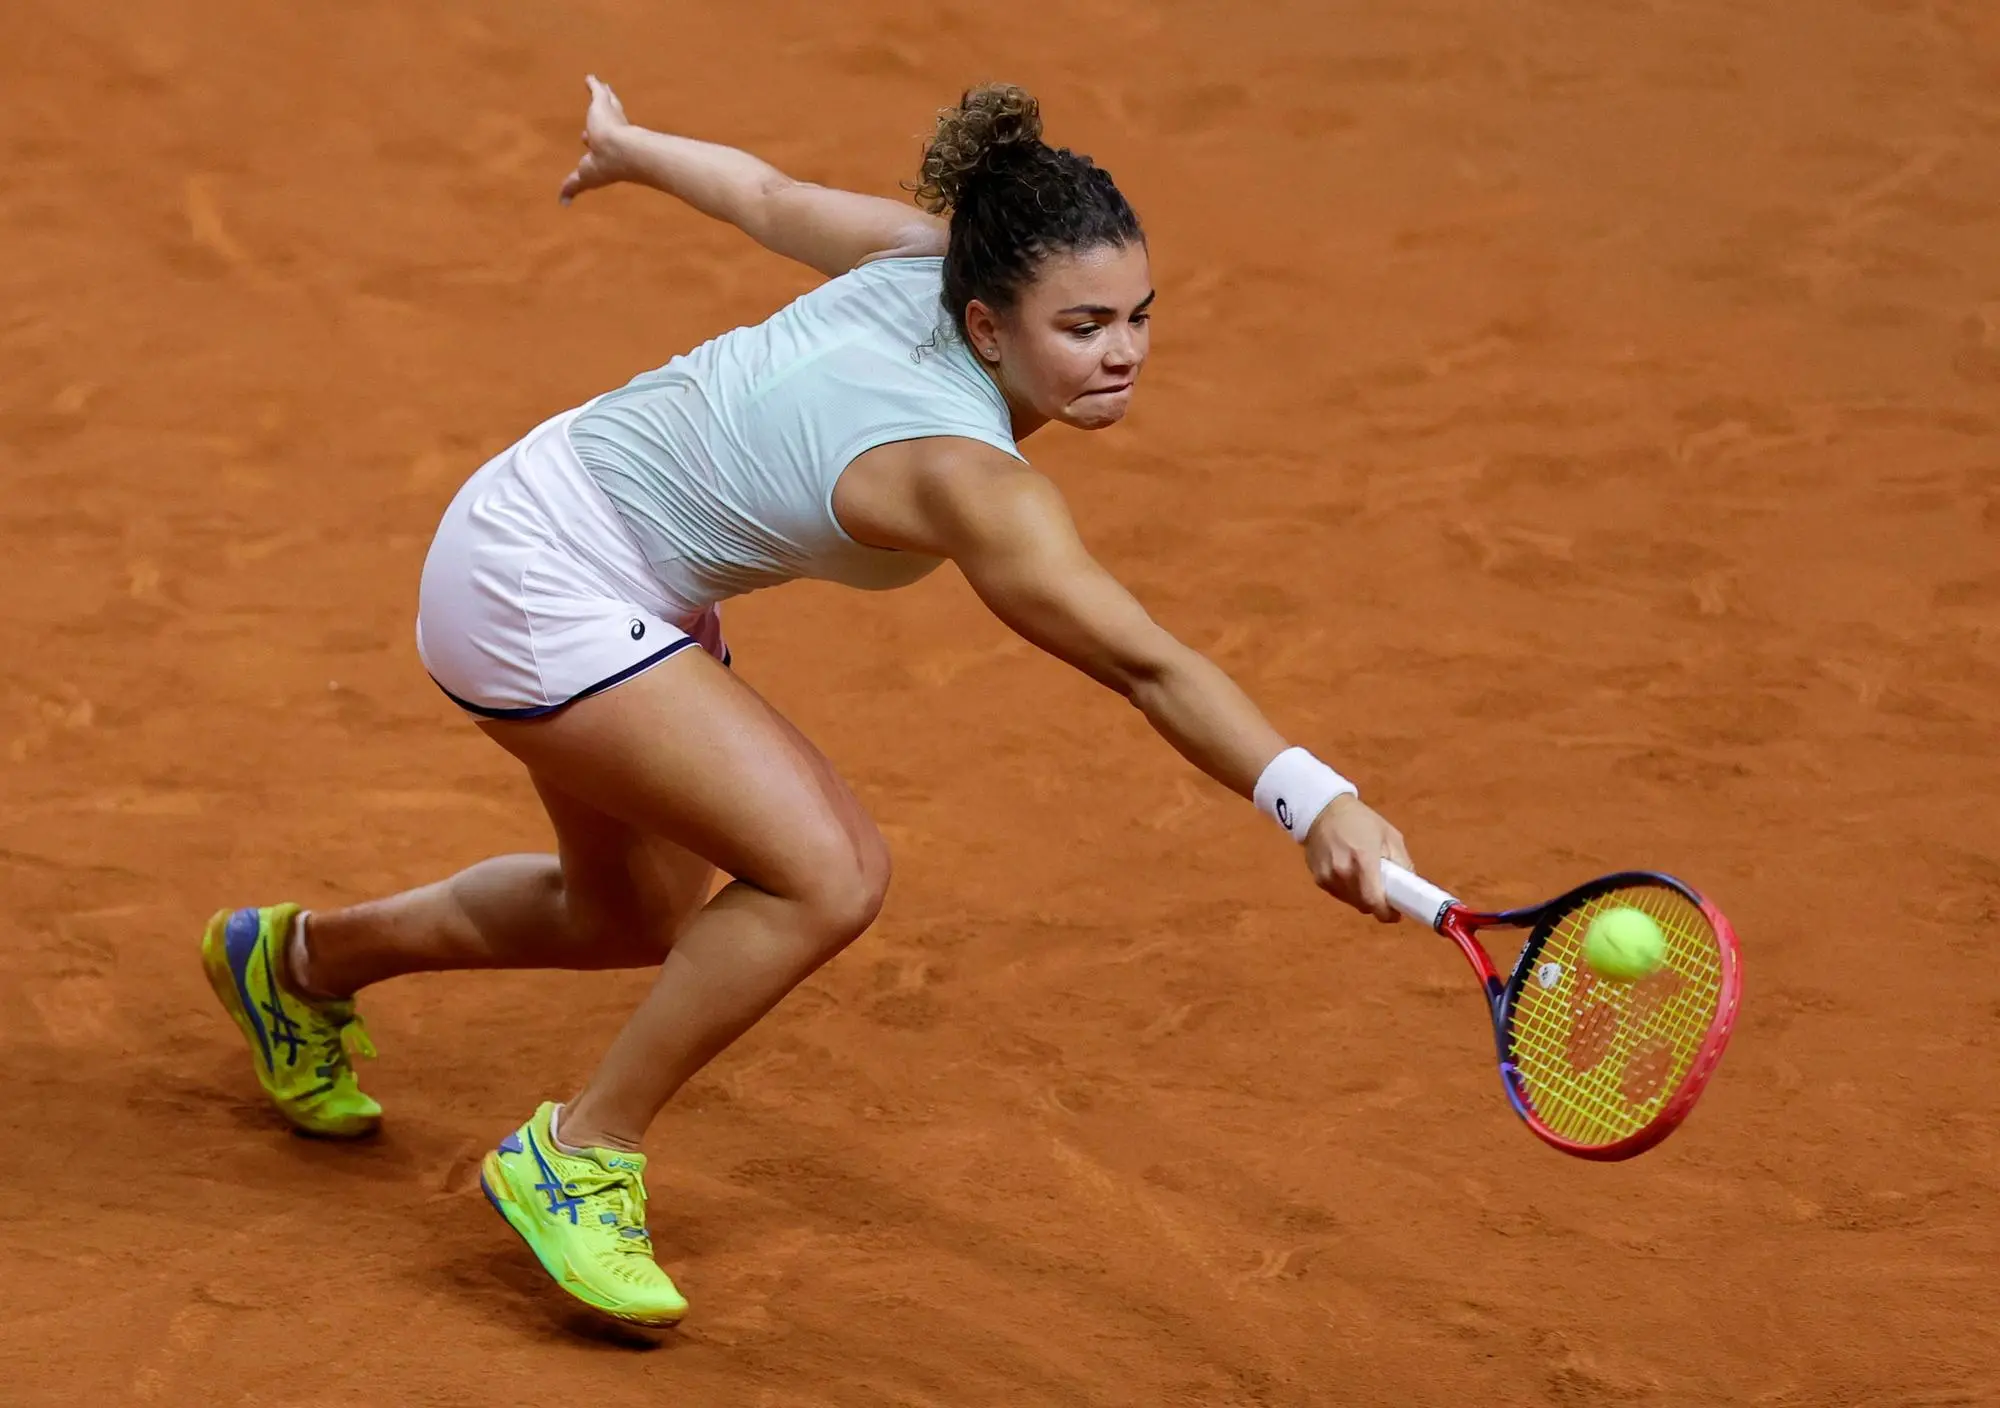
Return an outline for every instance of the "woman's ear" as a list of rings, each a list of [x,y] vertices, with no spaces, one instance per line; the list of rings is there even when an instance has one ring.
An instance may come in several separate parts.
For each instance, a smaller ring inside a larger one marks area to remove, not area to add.
[[[966,340],[975,357],[988,365],[996,365],[1000,357],[999,322],[993,311],[981,301],[974,299],[968,303],[965,315]]]

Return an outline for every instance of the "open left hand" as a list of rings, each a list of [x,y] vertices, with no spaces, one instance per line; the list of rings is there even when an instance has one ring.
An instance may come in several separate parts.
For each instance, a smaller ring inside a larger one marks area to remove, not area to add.
[[[610,86],[591,74],[586,80],[591,96],[582,138],[586,151],[560,188],[560,202],[566,205],[578,194],[629,179],[632,173],[621,152],[621,140],[632,128],[619,99]]]
[[[1408,869],[1413,867],[1400,832],[1351,794],[1331,802],[1313,823],[1305,844],[1306,860],[1317,884],[1331,895],[1386,924],[1396,922],[1400,916],[1387,901],[1380,875],[1380,862],[1384,857]]]

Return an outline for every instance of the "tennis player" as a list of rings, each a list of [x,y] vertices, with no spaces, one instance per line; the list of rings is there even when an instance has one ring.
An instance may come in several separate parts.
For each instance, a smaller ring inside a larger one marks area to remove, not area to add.
[[[293,903],[219,912],[202,940],[206,976],[248,1040],[259,1080],[285,1119],[309,1134],[352,1138],[375,1130],[382,1111],[358,1086],[350,1057],[373,1054],[353,1001],[359,990],[406,973],[464,969],[659,968],[656,981],[580,1091],[541,1106],[482,1163],[484,1191],[564,1291],[607,1315],[648,1326],[677,1322],[687,1304],[653,1256],[645,1216],[643,1137],[674,1092],[875,919],[891,872],[885,840],[825,756],[730,669],[717,609],[725,598],[802,577],[878,591],[913,583],[950,559],[1004,624],[1127,699],[1188,762],[1255,803],[1298,842],[1320,887],[1387,922],[1378,859],[1410,863],[1400,837],[1337,771],[1283,738],[1221,669],[1165,632],[1085,550],[1057,488],[1025,463],[1018,445],[1048,423],[1098,430],[1122,419],[1147,356],[1153,292],[1143,229],[1109,174],[1084,156],[1043,143],[1038,104],[1017,86],[978,87],[940,116],[915,188],[920,208],[794,181],[746,152],[635,127],[610,88],[591,78],[584,153],[561,199],[625,181],[667,192],[829,278],[760,324],[732,331],[538,427],[475,473],[446,510],[421,575],[416,644],[438,686],[528,770],[554,828],[558,854],[496,856],[426,888],[310,917]]]

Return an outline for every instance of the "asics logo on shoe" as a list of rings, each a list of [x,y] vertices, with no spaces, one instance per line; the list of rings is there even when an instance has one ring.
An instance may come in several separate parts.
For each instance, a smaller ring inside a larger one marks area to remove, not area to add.
[[[259,1005],[269,1020],[269,1039],[274,1046],[283,1045],[286,1067],[295,1066],[305,1042],[299,1024],[285,1011],[272,956],[272,945],[267,943],[263,949],[265,980],[270,1000]]]
[[[611,1169],[628,1170],[640,1170],[643,1166],[639,1161],[629,1158],[613,1156],[604,1159],[604,1166]]]
[[[306,1044],[299,1032],[299,1025],[285,1013],[280,1003],[262,1004],[262,1010],[270,1020],[269,1025],[270,1040],[273,1044],[285,1047],[284,1064],[289,1067],[297,1064],[300,1049]],[[326,1075],[327,1071],[318,1071],[317,1074]]]
[[[569,1190],[547,1161],[532,1135],[528,1135],[526,1142],[528,1150],[534,1158],[542,1178],[534,1186],[535,1190],[548,1199],[547,1211],[550,1215],[565,1214],[573,1225],[578,1223],[582,1199],[576,1196],[569,1196]]]

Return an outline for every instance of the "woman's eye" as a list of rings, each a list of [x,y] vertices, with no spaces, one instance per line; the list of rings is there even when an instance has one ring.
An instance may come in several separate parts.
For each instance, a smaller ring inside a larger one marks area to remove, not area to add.
[[[1140,312],[1133,314],[1130,321],[1137,326],[1144,326],[1149,324],[1151,319],[1151,314],[1148,312]]]
[[[1090,323],[1072,326],[1069,330],[1070,335],[1079,339],[1085,339],[1096,334],[1099,330],[1098,324]]]

